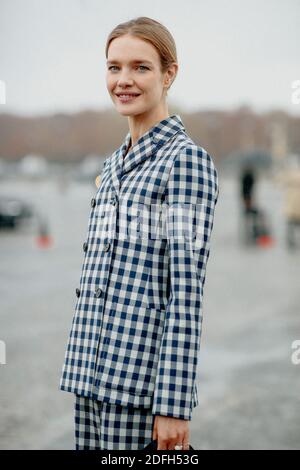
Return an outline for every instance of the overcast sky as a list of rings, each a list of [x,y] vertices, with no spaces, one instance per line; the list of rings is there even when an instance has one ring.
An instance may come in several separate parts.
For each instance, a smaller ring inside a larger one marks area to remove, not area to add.
[[[231,109],[246,103],[259,112],[279,107],[300,116],[300,105],[291,104],[292,82],[300,78],[300,0],[112,0],[0,0],[0,79],[6,84],[6,104],[0,104],[0,112],[13,112],[30,115],[58,112],[71,112],[89,108],[96,109],[113,106],[105,85],[105,44],[108,34],[117,24],[138,16],[149,16],[161,22],[170,30],[176,41],[180,71],[169,94],[169,101],[180,106],[186,111],[212,108]]]

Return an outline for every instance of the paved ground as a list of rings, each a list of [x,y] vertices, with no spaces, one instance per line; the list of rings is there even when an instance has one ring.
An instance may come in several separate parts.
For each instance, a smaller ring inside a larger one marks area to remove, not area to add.
[[[195,449],[300,449],[300,366],[291,364],[292,341],[300,338],[300,251],[289,254],[284,245],[284,223],[281,213],[281,194],[269,181],[262,182],[258,195],[264,208],[270,211],[276,244],[270,249],[244,248],[239,239],[237,189],[235,182],[221,178],[220,197],[217,208],[204,296],[204,316],[199,371],[199,406],[195,408],[191,424],[190,441]],[[75,301],[75,289],[78,283],[82,259],[82,244],[85,238],[90,199],[94,193],[93,186],[73,185],[65,192],[60,192],[54,182],[41,183],[1,182],[0,194],[11,192],[21,195],[34,202],[39,209],[48,213],[54,242],[53,248],[45,251],[38,249],[35,242],[36,225],[31,225],[16,233],[0,232],[0,291],[1,299],[0,338],[7,343],[7,364],[0,367],[0,449],[73,449],[73,395],[58,390],[60,374]]]

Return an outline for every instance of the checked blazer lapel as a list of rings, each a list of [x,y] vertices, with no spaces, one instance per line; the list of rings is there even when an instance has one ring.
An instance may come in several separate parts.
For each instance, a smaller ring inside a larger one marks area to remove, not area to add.
[[[124,158],[124,156],[131,142],[131,134],[128,132],[122,144],[113,154],[110,159],[110,168],[112,185],[117,193],[119,193],[120,187],[120,183],[122,175],[131,171],[138,165],[154,154],[157,150],[176,134],[181,131],[186,131],[179,115],[174,114],[164,119],[157,123],[141,136]]]
[[[119,193],[121,177],[122,177],[123,156],[128,147],[129,146],[131,137],[130,132],[129,131],[124,141],[120,147],[113,153],[110,159],[110,171],[112,184],[116,193]]]

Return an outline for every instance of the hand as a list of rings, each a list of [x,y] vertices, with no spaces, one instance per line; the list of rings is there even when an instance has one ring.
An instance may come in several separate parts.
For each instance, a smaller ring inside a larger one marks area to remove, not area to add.
[[[189,450],[189,420],[185,420],[173,417],[156,415],[154,421],[153,429],[152,434],[152,439],[158,441],[158,450],[174,450],[176,444],[183,445],[182,450]]]

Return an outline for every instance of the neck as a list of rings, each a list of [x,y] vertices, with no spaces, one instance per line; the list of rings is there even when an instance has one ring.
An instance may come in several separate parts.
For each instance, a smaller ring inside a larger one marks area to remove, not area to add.
[[[152,127],[157,123],[166,118],[169,117],[169,113],[167,107],[166,108],[153,111],[151,113],[128,116],[128,120],[129,128],[131,136],[130,149],[138,141],[140,137],[144,134]]]

